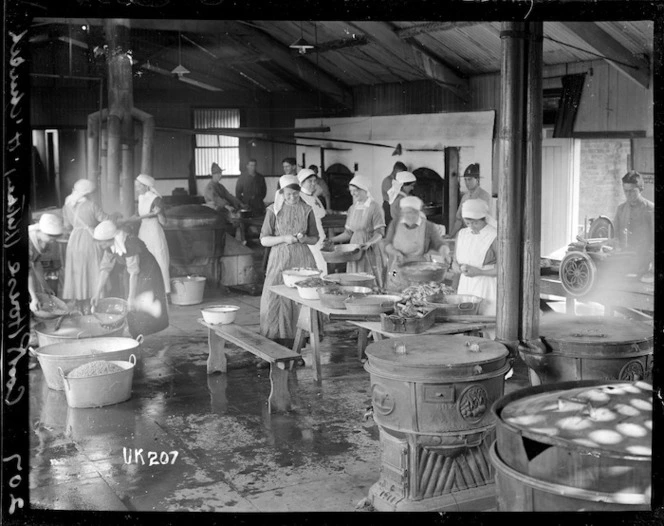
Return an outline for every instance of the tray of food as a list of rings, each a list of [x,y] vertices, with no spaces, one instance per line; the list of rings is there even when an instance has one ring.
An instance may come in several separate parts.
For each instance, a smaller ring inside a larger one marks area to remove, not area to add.
[[[415,334],[423,332],[432,327],[435,322],[435,310],[423,307],[417,307],[412,305],[396,304],[394,314],[381,313],[381,328],[389,332]]]

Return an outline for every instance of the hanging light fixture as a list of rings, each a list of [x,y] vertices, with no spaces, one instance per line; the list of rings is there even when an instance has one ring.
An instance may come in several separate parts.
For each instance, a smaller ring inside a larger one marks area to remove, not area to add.
[[[183,79],[183,75],[189,74],[191,72],[182,65],[181,46],[181,34],[182,33],[178,32],[178,65],[170,72],[175,75],[176,75],[181,79]]]
[[[300,23],[301,33],[301,37],[291,44],[289,48],[298,50],[299,54],[305,54],[309,50],[314,49],[314,46],[310,44],[304,39],[302,23]]]

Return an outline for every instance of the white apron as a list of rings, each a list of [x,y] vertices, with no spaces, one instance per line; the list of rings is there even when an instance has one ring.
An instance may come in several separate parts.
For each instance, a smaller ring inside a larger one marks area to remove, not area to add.
[[[167,244],[164,232],[157,217],[142,219],[138,235],[155,258],[160,268],[164,282],[165,292],[170,294],[170,275],[169,270],[170,258]],[[138,215],[145,215],[149,214],[153,201],[159,196],[149,191],[138,196]]]
[[[497,232],[495,228],[488,224],[477,234],[473,234],[470,228],[464,228],[459,231],[456,243],[456,258],[459,265],[466,264],[485,270],[493,269],[495,265],[483,265],[488,250],[497,236]],[[480,307],[479,314],[491,316],[496,314],[497,291],[497,278],[493,276],[481,276],[469,277],[461,274],[457,294],[475,295],[484,299]]]
[[[326,235],[322,223],[322,218],[327,214],[319,199],[312,195],[307,194],[303,191],[301,191],[300,196],[305,203],[312,207],[317,228],[319,235],[319,241],[314,245],[307,245],[315,259],[317,268],[323,272],[323,276],[327,274],[327,263],[323,257],[321,251]]]

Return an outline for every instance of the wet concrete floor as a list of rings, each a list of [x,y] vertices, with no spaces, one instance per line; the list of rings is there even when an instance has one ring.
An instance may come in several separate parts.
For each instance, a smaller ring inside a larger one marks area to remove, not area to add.
[[[39,367],[30,371],[30,498],[32,507],[55,510],[186,511],[254,512],[263,511],[353,511],[379,477],[380,461],[378,426],[364,415],[371,404],[369,377],[356,355],[357,331],[345,322],[326,324],[326,335],[322,342],[322,383],[312,380],[310,351],[304,350],[305,365],[290,374],[293,411],[287,414],[268,414],[267,401],[270,392],[269,369],[257,369],[254,356],[228,344],[229,373],[206,375],[207,329],[196,323],[201,307],[221,301],[242,306],[236,322],[258,330],[258,297],[227,293],[222,297],[206,297],[203,305],[170,307],[171,326],[161,333],[147,337],[141,348],[130,401],[98,409],[72,409],[67,406],[64,392],[49,390]],[[506,382],[506,393],[528,385],[524,364],[517,361],[513,378]]]

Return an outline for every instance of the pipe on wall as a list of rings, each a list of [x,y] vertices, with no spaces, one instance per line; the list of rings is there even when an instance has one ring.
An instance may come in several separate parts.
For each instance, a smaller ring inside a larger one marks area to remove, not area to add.
[[[141,172],[150,175],[154,177],[153,170],[153,158],[155,134],[155,121],[154,117],[146,112],[136,108],[132,108],[131,115],[137,120],[141,122],[142,126],[142,140],[141,163]]]
[[[523,203],[524,215],[522,239],[522,304],[521,323],[519,339],[524,343],[532,345],[539,341],[540,301],[540,259],[541,245],[542,131],[543,121],[542,90],[543,54],[542,42],[543,36],[543,22],[528,22],[527,57],[526,144],[523,192]]]
[[[120,211],[120,175],[122,158],[121,143],[121,116],[111,110],[108,119],[107,178],[104,205],[105,210],[110,213]]]
[[[525,85],[525,34],[526,22],[503,22],[501,28],[502,52],[501,75],[501,106],[499,136],[500,146],[500,155],[498,215],[497,336],[497,340],[509,347],[514,357],[518,348],[520,313],[522,214],[522,199],[521,186],[524,163],[523,143],[525,127],[525,108],[523,103],[526,94]]]

